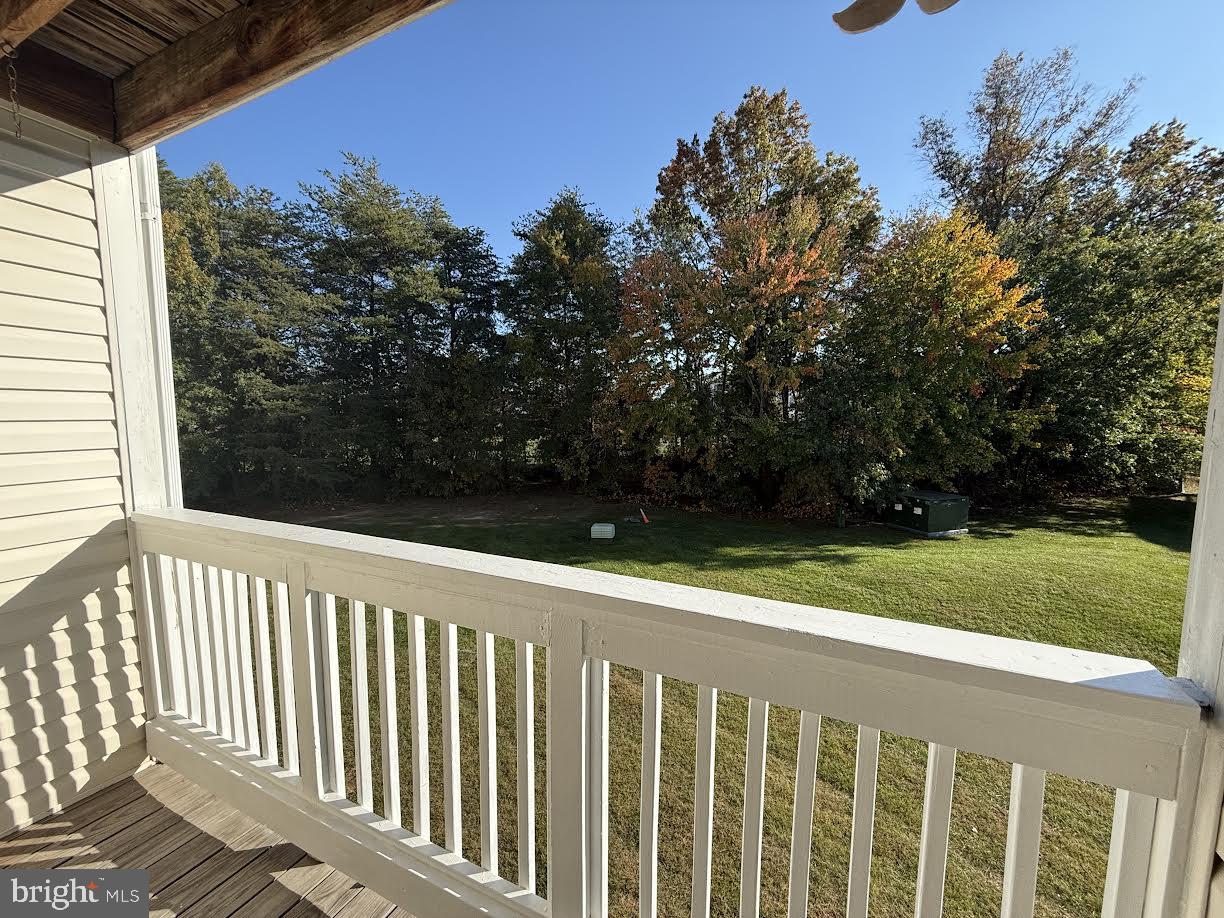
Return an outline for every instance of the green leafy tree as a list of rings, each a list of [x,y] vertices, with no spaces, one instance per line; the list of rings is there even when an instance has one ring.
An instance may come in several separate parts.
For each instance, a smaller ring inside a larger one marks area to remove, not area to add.
[[[321,493],[334,485],[333,473],[315,448],[311,432],[320,429],[315,382],[309,367],[327,302],[311,291],[298,256],[297,237],[281,206],[269,192],[258,189],[239,190],[215,163],[191,178],[181,179],[161,167],[167,278],[184,482],[189,499],[231,500],[255,496],[279,498],[291,492]]]
[[[439,393],[434,405],[434,428],[437,453],[434,466],[440,473],[431,491],[446,493],[461,493],[492,488],[508,481],[511,475],[511,456],[516,454],[515,439],[519,434],[512,413],[507,415],[501,400],[511,368],[507,361],[504,335],[499,331],[500,305],[504,289],[501,266],[480,229],[451,227],[442,229],[437,271],[442,288],[440,319],[443,325],[434,383]]]
[[[360,489],[380,497],[402,493],[455,494],[488,486],[498,464],[490,440],[493,354],[500,349],[496,327],[500,268],[480,231],[456,227],[437,199],[404,193],[380,176],[376,162],[349,155],[342,172],[324,172],[324,183],[304,187],[305,203],[297,210],[314,285],[334,302],[320,364],[344,466]]]
[[[690,499],[712,498],[765,508],[805,501],[816,455],[806,437],[807,382],[819,373],[820,351],[848,286],[878,234],[879,211],[874,190],[862,186],[854,161],[832,154],[820,157],[811,141],[809,120],[784,91],[772,95],[758,87],[749,91],[733,115],[717,115],[708,137],[678,141],[676,156],[660,171],[657,198],[641,231],[647,253],[633,266],[617,352],[620,358],[618,394],[630,414],[625,426],[659,445],[644,473],[652,487]]]
[[[546,207],[519,221],[514,231],[522,246],[510,263],[505,311],[512,328],[511,340],[525,412],[523,420],[536,462],[555,470],[565,481],[583,483],[600,478],[604,470],[604,449],[595,431],[594,408],[610,380],[606,345],[617,324],[620,272],[618,265],[616,226],[569,188],[555,196]]]
[[[822,384],[827,411],[827,441],[835,480],[850,500],[867,500],[883,482],[956,487],[1005,463],[1030,437],[1043,418],[1036,410],[1016,406],[1011,396],[1032,367],[1039,345],[1033,334],[1042,316],[1042,306],[1017,279],[1017,264],[1000,257],[998,239],[973,219],[958,210],[947,217],[919,212],[893,222],[884,244],[865,267],[853,293],[853,302],[830,345]]]
[[[918,143],[946,200],[968,211],[1000,235],[1003,254],[1019,262],[1021,280],[1042,298],[1047,313],[1039,331],[1047,341],[1040,367],[1016,392],[1023,405],[1048,419],[1020,454],[1013,480],[999,483],[1034,491],[1052,486],[1125,488],[1166,486],[1197,466],[1205,417],[1201,390],[1213,347],[1220,278],[1224,272],[1224,154],[1190,139],[1178,121],[1152,127],[1119,146],[1135,84],[1102,97],[1076,79],[1073,55],[1064,51],[1029,65],[1022,56],[1002,54],[989,69],[971,107],[963,137],[946,120],[924,120]]]

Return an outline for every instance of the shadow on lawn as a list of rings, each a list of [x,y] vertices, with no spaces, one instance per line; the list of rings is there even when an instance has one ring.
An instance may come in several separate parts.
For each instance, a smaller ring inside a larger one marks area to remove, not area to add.
[[[409,541],[572,566],[599,566],[601,562],[617,562],[664,569],[675,564],[699,571],[726,571],[782,568],[803,562],[847,567],[883,550],[908,550],[932,545],[926,538],[873,523],[839,529],[811,522],[746,519],[679,511],[659,511],[649,526],[625,521],[624,508],[595,504],[556,516],[548,512],[516,514],[513,508],[475,515],[441,506],[402,515],[392,507],[318,520],[317,525]],[[1085,537],[1131,534],[1174,551],[1188,551],[1194,511],[1193,498],[1133,498],[1129,500],[1074,501],[1043,509],[1006,513],[986,513],[971,520],[968,541],[1008,539],[1034,530]],[[589,524],[595,521],[616,521],[617,537],[612,543],[593,543],[588,536]]]
[[[1023,531],[1038,530],[1085,537],[1133,534],[1144,540],[1174,551],[1188,552],[1190,548],[1196,499],[1192,496],[1138,497],[1067,502],[1045,509],[1002,514],[985,514],[981,519],[971,522],[971,537],[978,539],[1011,538]]]
[[[589,520],[517,520],[490,522],[348,520],[340,528],[379,536],[573,566],[597,565],[601,562],[620,562],[661,567],[678,563],[695,570],[739,570],[775,568],[802,563],[850,565],[882,547],[902,549],[923,544],[925,539],[870,523],[838,529],[803,522],[741,521],[699,514],[661,513],[648,525],[617,521],[617,537],[612,543],[593,543],[588,536]]]

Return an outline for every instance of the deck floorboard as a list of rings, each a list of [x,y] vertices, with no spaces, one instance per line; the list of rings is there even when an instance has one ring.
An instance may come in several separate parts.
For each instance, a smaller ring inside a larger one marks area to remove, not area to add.
[[[291,844],[164,765],[156,765],[0,841],[0,867],[19,868],[69,867],[90,869],[129,868],[149,870],[152,914],[156,918],[381,918],[411,918],[411,914]]]

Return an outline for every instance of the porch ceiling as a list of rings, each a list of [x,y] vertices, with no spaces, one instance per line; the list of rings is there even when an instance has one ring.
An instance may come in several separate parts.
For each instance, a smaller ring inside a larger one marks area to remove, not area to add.
[[[18,83],[20,104],[133,149],[154,143],[236,105],[440,6],[445,0],[133,0],[0,0],[0,49],[6,43],[18,49]]]

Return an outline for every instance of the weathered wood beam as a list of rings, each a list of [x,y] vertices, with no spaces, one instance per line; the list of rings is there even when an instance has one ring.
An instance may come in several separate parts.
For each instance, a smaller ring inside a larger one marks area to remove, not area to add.
[[[0,0],[0,49],[6,43],[15,48],[38,29],[45,25],[57,14],[69,4],[72,0]]]
[[[17,63],[19,103],[26,108],[57,119],[109,141],[115,138],[115,113],[112,80],[97,72],[33,41],[29,41],[21,47]]]
[[[134,149],[160,140],[219,113],[397,27],[443,4],[447,0],[250,0],[220,18],[177,41],[115,80],[119,142]]]

